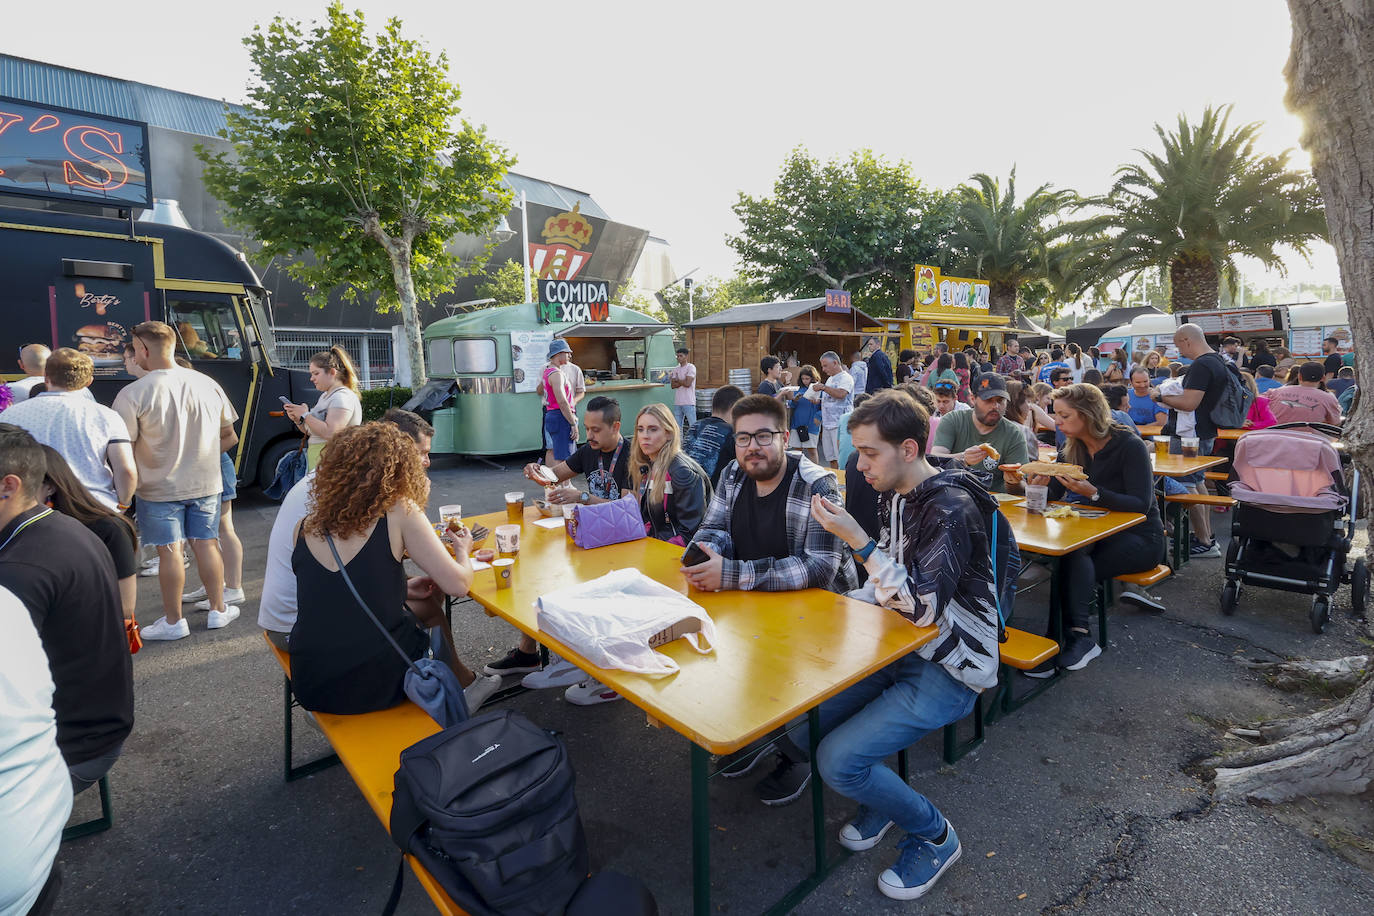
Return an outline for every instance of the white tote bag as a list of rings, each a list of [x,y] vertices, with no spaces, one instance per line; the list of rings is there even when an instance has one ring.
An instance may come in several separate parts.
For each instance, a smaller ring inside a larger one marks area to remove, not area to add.
[[[712,651],[715,636],[713,622],[703,608],[679,593],[633,569],[615,570],[597,579],[546,594],[535,602],[539,628],[570,647],[596,666],[656,676],[675,674],[680,669],[675,660],[652,649],[649,639],[683,621],[695,622],[700,630],[683,636],[695,650],[705,655]]]

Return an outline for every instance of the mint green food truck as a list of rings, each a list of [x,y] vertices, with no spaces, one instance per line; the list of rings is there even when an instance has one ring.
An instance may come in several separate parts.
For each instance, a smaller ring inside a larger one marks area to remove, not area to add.
[[[435,429],[432,453],[490,457],[542,450],[542,402],[536,391],[551,341],[564,338],[572,349],[572,360],[584,373],[587,392],[577,406],[581,418],[589,401],[600,395],[614,397],[621,405],[627,436],[638,411],[651,402],[673,403],[666,374],[677,364],[671,326],[639,312],[616,306],[581,311],[584,320],[543,322],[539,305],[528,303],[456,315],[437,321],[423,331],[430,385],[450,380],[451,401],[433,410],[431,421]]]

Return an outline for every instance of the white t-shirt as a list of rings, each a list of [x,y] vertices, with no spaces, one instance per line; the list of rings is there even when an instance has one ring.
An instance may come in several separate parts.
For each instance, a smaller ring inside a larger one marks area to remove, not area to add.
[[[853,407],[854,380],[848,371],[841,370],[825,382],[825,387],[844,389],[847,395],[842,398],[836,398],[824,391],[821,395],[821,417],[823,429],[837,429],[841,418]]]
[[[107,461],[107,451],[111,444],[130,441],[129,431],[123,418],[113,410],[81,396],[88,388],[67,392],[43,392],[15,405],[4,413],[4,421],[24,428],[42,444],[49,446],[62,454],[79,480],[88,488],[94,497],[109,508],[114,509],[119,505],[112,470]]]
[[[9,591],[0,587],[0,682],[0,914],[27,914],[46,882],[60,844],[61,832],[72,809],[72,793],[68,769],[57,747],[55,716],[52,704],[55,689],[45,653],[26,607]]]
[[[37,385],[45,382],[45,376],[32,376],[8,383],[8,385],[13,395],[13,403],[16,404],[29,398],[31,389]]]
[[[313,469],[293,486],[282,501],[270,532],[266,563],[259,607],[258,624],[262,629],[288,634],[293,627],[298,613],[297,592],[297,581],[292,565],[296,529],[308,514],[310,486],[315,476]]]
[[[673,367],[668,374],[669,378],[681,382],[691,382],[673,389],[674,406],[694,406],[696,402],[696,392],[695,381],[697,374],[697,369],[693,363],[689,362]]]
[[[334,409],[344,409],[349,411],[349,417],[345,427],[361,425],[363,413],[359,397],[352,389],[342,385],[330,391],[322,393],[316,404],[310,409],[309,413],[322,421],[326,421],[328,412]],[[328,440],[312,434],[309,438],[310,445],[322,443]]]
[[[120,390],[113,405],[127,425],[139,474],[138,497],[145,501],[170,502],[216,496],[222,492],[220,433],[223,426],[232,425],[239,417],[221,388],[209,375],[179,367],[154,370]]]
[[[585,378],[583,371],[574,362],[569,361],[562,366],[562,371],[567,379],[568,383],[572,390],[574,397],[580,393],[584,394],[586,390]]]

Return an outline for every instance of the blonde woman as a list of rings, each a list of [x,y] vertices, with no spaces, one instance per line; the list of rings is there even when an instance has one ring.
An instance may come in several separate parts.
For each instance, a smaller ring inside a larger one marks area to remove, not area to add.
[[[310,364],[310,377],[317,390],[323,392],[312,409],[303,403],[283,405],[285,412],[303,433],[308,434],[307,467],[312,470],[318,465],[320,453],[326,442],[343,430],[362,424],[363,414],[358,391],[356,370],[346,352],[336,345],[313,355]]]
[[[709,478],[699,464],[682,452],[680,430],[672,414],[665,405],[654,403],[643,408],[637,416],[630,457],[631,483],[639,498],[641,512],[651,537],[682,546],[691,540],[700,524],[711,495]]]
[[[1056,666],[1079,671],[1101,652],[1091,635],[1090,621],[1094,611],[1096,582],[1120,575],[1152,570],[1164,557],[1165,539],[1154,490],[1153,471],[1147,446],[1134,431],[1114,422],[1103,391],[1090,384],[1075,384],[1053,392],[1053,413],[1065,440],[1063,459],[1084,469],[1087,480],[1038,476],[1030,478],[1029,483],[1048,486],[1051,501],[1068,497],[1085,505],[1146,515],[1145,522],[1065,556],[1065,592],[1062,621],[1063,649],[1057,658],[1028,673],[1032,677],[1049,677]],[[1124,593],[1122,599],[1153,611],[1164,608],[1140,590]]]

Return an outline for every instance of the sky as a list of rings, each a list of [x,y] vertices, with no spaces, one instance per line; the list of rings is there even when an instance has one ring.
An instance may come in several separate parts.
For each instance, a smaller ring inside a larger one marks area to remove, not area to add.
[[[959,2],[699,0],[690,4],[529,0],[513,3],[354,0],[376,30],[387,16],[401,17],[407,34],[448,55],[451,79],[462,89],[462,115],[518,156],[517,171],[587,192],[615,219],[669,240],[678,273],[729,276],[736,261],[724,238],[740,228],[730,208],[740,193],[767,195],[787,154],[799,145],[823,160],[866,147],[891,160],[906,160],[925,184],[948,189],[980,171],[1004,177],[1015,164],[1019,188],[1027,191],[1044,182],[1086,193],[1105,191],[1116,168],[1157,144],[1153,124],[1174,125],[1180,112],[1196,118],[1208,104],[1234,104],[1232,124],[1262,121],[1261,151],[1295,150],[1294,163],[1309,167],[1298,143],[1302,125],[1282,104],[1291,25],[1284,0],[1153,0],[1149,4],[1074,0],[963,0]],[[277,14],[308,21],[323,16],[325,0],[239,0],[226,4],[63,0],[62,29],[26,28],[0,31],[2,52],[231,101],[243,101],[250,71],[242,37]],[[1323,243],[1310,266],[1289,256],[1289,282],[1331,282],[1339,279],[1333,251]],[[1246,279],[1262,287],[1279,281],[1243,264]]]

